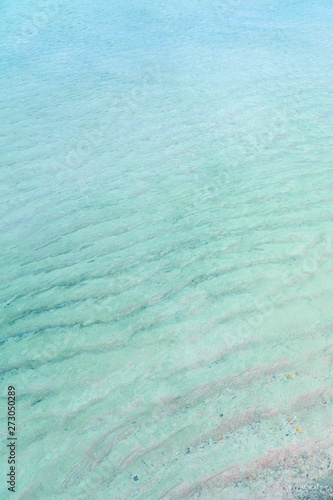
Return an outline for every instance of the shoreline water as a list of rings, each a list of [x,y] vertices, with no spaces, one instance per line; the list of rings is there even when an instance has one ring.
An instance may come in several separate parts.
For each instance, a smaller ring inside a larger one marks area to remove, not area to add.
[[[45,22],[36,15],[47,5],[34,1],[2,5],[2,29],[0,120],[3,125],[1,178],[2,250],[0,255],[1,343],[0,362],[2,395],[13,385],[17,394],[17,492],[21,499],[63,498],[132,499],[185,498],[316,498],[331,492],[332,354],[332,160],[333,99],[331,57],[333,11],[325,0],[315,4],[247,1],[241,5],[213,1],[175,4],[88,2],[60,2]],[[17,47],[17,34],[30,20],[41,21],[27,43]],[[0,485],[0,498],[9,498],[4,480]],[[4,443],[7,422],[2,418],[0,435]],[[8,464],[1,462],[2,478],[8,473]]]

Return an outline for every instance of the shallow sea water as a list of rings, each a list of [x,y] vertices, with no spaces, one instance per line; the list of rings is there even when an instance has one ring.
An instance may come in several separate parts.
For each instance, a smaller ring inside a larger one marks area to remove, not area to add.
[[[162,499],[198,498],[237,499],[332,498],[332,459],[333,201],[333,7],[328,1],[156,1],[60,1],[0,2],[1,50],[0,54],[1,190],[1,441],[6,445],[6,397],[8,384],[17,390],[17,499]],[[4,481],[8,465],[1,459],[1,498],[11,498]]]

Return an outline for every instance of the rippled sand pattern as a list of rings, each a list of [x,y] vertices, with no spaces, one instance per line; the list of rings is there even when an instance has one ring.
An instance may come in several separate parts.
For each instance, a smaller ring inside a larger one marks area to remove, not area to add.
[[[8,384],[17,388],[18,477],[16,499],[168,500],[193,499],[333,499],[332,435],[333,227],[333,65],[333,10],[330,2],[207,0],[156,2],[54,0],[49,2],[26,1],[1,3],[0,121],[2,125],[0,186],[1,190],[1,439],[6,445],[6,397]],[[4,483],[8,465],[1,459],[1,499],[13,498]]]

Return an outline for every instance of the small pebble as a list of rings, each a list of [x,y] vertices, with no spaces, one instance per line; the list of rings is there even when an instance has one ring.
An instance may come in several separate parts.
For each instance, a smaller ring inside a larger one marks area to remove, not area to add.
[[[139,480],[138,476],[135,476],[134,479],[134,481],[138,481]]]
[[[296,427],[296,430],[300,433],[302,433],[302,431],[300,427],[298,427],[300,426]]]
[[[223,414],[220,414],[220,417],[223,417]]]

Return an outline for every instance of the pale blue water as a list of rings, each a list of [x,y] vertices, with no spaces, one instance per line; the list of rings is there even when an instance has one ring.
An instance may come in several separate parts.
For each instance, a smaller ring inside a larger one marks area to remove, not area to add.
[[[156,1],[62,1],[8,0],[0,2],[1,54],[1,284],[1,436],[3,448],[1,463],[1,498],[40,499],[173,499],[184,498],[251,499],[318,498],[330,498],[332,416],[333,168],[333,5],[327,1]],[[15,386],[17,393],[17,493],[7,492],[7,385]]]

